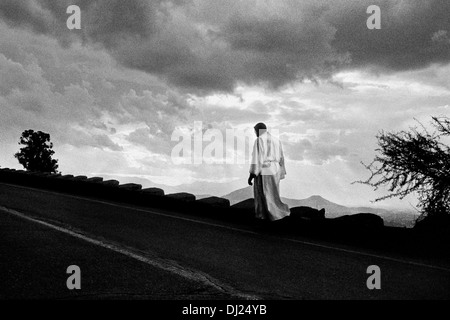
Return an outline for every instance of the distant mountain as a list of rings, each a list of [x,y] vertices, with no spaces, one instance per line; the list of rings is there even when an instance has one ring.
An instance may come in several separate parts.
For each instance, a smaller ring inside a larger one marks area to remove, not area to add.
[[[200,195],[195,195],[197,200],[208,198],[213,196],[209,194],[202,194]]]
[[[253,198],[254,196],[253,191],[253,187],[249,186],[248,187],[242,188],[234,191],[226,195],[222,196],[222,198],[226,198],[230,201],[230,205],[233,205],[249,198]]]
[[[191,184],[183,184],[175,186],[171,186],[163,184],[159,184],[154,182],[149,179],[142,177],[134,176],[119,175],[115,175],[103,173],[96,173],[95,176],[103,177],[105,181],[106,180],[111,179],[117,180],[121,183],[134,183],[141,184],[143,188],[156,187],[164,190],[166,194],[173,193],[182,192],[186,192],[191,193],[195,195],[197,199],[205,198],[222,194],[228,190],[232,190],[237,188],[242,185],[242,182],[238,182],[234,184],[226,184],[215,182],[195,182]]]
[[[305,199],[291,199],[282,197],[282,201],[287,204],[290,208],[300,206],[306,206],[317,209],[325,209],[327,219],[328,218],[333,218],[344,215],[349,215],[359,213],[372,213],[381,216],[384,220],[386,226],[409,227],[413,227],[416,216],[410,212],[391,211],[386,209],[367,207],[348,207],[334,203],[318,195],[314,195]],[[228,199],[232,205],[253,197],[253,187],[249,186],[232,192],[221,197]]]
[[[155,187],[164,190],[165,194],[175,193],[179,192],[183,192],[176,187],[169,186],[155,183],[147,179],[134,176],[117,176],[106,174],[99,173],[97,176],[101,177],[105,180],[114,179],[114,180],[118,180],[121,184],[128,183],[134,183],[141,184],[143,189],[144,188]]]
[[[336,216],[350,213],[349,210],[350,208],[336,204],[323,198],[322,196],[315,195],[308,198],[299,200],[300,199],[293,199],[282,197],[282,201],[290,207],[305,206],[311,207],[317,209],[325,208],[326,212],[331,215]],[[245,200],[249,198],[253,198],[253,187],[249,186],[232,192],[222,197],[229,200],[231,205],[238,203]]]

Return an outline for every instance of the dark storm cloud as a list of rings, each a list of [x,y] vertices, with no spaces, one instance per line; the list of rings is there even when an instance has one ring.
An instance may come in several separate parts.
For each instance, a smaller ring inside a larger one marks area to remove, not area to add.
[[[450,61],[450,42],[441,41],[450,30],[450,0],[429,0],[425,1],[417,0],[400,1],[386,0],[363,0],[351,2],[341,1],[339,5],[332,9],[332,16],[328,19],[337,28],[333,45],[340,52],[351,52],[352,66],[356,68],[370,67],[387,71],[395,71],[417,69],[425,67],[433,63],[446,63]],[[365,11],[369,5],[378,5],[381,10],[381,30],[370,30],[364,27],[368,16]]]
[[[241,76],[247,83],[258,82],[268,82],[275,87],[300,78],[313,78],[327,71],[327,65],[338,65],[345,60],[345,54],[339,56],[329,44],[334,36],[335,30],[332,26],[320,19],[320,14],[312,14],[296,21],[287,21],[280,17],[265,19],[250,19],[241,16],[232,20],[225,26],[223,35],[233,51],[247,56],[242,60],[243,72]]]
[[[3,0],[0,4],[0,18],[10,25],[30,28],[36,32],[52,35],[66,45],[76,38],[80,39],[87,45],[101,45],[123,66],[155,74],[177,86],[190,89],[196,92],[231,91],[239,83],[262,84],[275,88],[297,80],[327,78],[336,71],[348,68],[370,68],[376,71],[392,71],[422,68],[434,63],[446,63],[450,61],[450,18],[450,0],[413,0],[407,1],[381,0],[253,1],[230,1],[225,5],[222,1],[210,0],[205,1],[93,0],[58,0],[22,1]],[[67,5],[78,4],[82,11],[82,31],[69,31],[65,26]],[[366,10],[369,5],[377,5],[381,8],[382,30],[367,30],[366,23],[368,16]]]
[[[41,33],[51,33],[52,21],[53,17],[38,4],[34,1],[1,0],[0,5],[0,18],[13,26],[24,26],[32,28],[35,31]]]
[[[56,22],[54,23],[52,33],[64,44],[72,39],[74,35],[81,37],[86,42],[99,43],[109,50],[114,50],[123,39],[133,39],[137,41],[143,38],[148,38],[156,27],[156,10],[159,1],[133,0],[122,1],[120,0],[39,0],[42,7],[49,11]],[[66,10],[69,5],[78,5],[82,13],[82,31],[68,31],[65,26],[67,17]]]

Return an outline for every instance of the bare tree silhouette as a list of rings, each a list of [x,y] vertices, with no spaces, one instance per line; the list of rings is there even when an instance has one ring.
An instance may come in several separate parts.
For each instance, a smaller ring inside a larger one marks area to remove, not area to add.
[[[450,120],[448,117],[432,117],[431,125],[435,128],[431,133],[419,122],[420,128],[413,127],[408,131],[402,131],[394,133],[381,132],[377,136],[379,148],[376,149],[379,153],[369,165],[363,164],[371,173],[370,177],[366,180],[357,182],[372,186],[375,190],[382,186],[388,186],[390,193],[374,201],[379,201],[394,197],[404,198],[408,194],[414,193],[418,195],[420,209],[422,213],[421,219],[428,216],[442,216],[450,213],[450,146],[441,141],[450,137]]]

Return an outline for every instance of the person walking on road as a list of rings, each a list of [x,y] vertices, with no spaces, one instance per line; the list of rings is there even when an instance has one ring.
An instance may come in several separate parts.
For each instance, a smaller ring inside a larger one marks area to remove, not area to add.
[[[252,158],[249,173],[248,184],[253,186],[254,191],[255,209],[256,218],[272,221],[279,220],[290,215],[290,211],[288,205],[283,203],[280,197],[280,187],[279,189],[280,180],[285,178],[286,172],[282,145],[280,141],[269,133],[264,123],[257,123],[254,128],[257,138],[253,147]]]

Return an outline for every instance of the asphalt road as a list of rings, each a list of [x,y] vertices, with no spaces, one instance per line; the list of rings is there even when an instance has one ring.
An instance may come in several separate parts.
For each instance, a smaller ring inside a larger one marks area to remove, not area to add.
[[[415,261],[336,245],[307,241],[251,227],[175,213],[165,212],[9,185],[0,183],[0,274],[2,281],[0,288],[0,298],[66,298],[185,299],[450,299],[450,268],[423,261]],[[68,265],[78,265],[81,270],[82,290],[69,290],[66,286]],[[366,283],[368,277],[367,268],[372,265],[380,266],[381,274],[381,290],[368,290]]]

